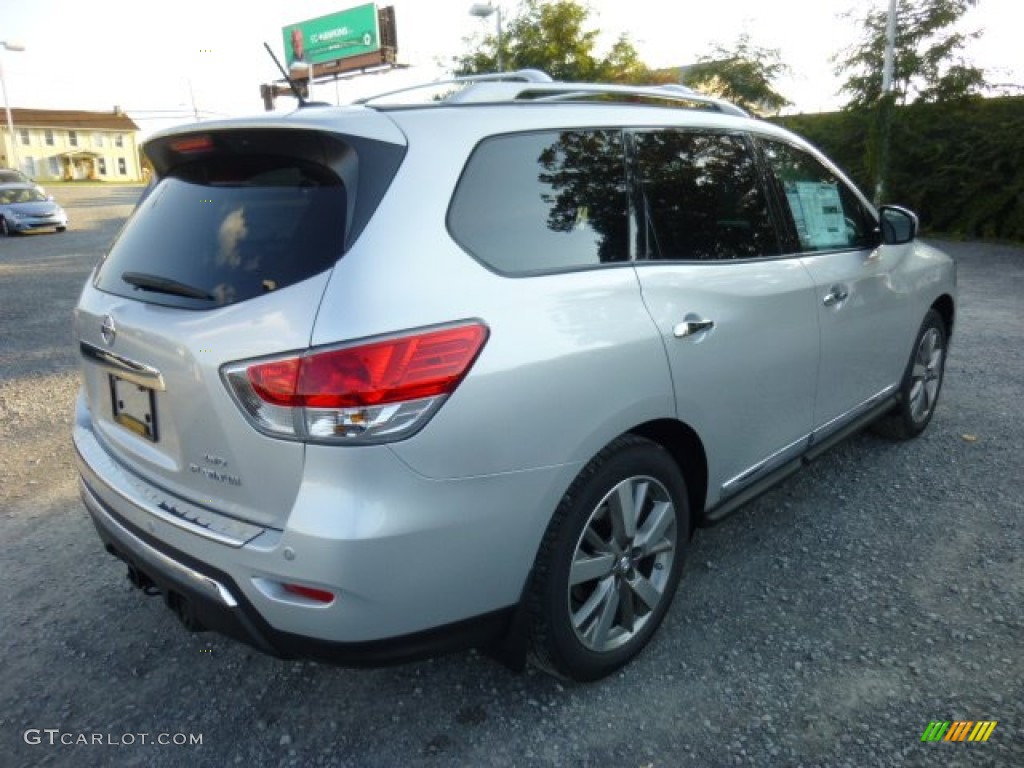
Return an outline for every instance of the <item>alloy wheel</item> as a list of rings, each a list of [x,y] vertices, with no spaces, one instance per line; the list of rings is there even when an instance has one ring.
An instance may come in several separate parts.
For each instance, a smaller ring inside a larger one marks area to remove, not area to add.
[[[591,514],[577,543],[570,569],[567,598],[572,627],[581,643],[593,652],[606,652],[621,647],[638,634],[665,598],[676,551],[676,514],[669,492],[658,480],[647,476],[634,476],[621,481],[600,501]]]
[[[942,376],[944,350],[942,336],[939,330],[932,327],[921,337],[915,356],[911,373],[911,385],[909,395],[911,416],[915,423],[920,423],[928,418],[936,403]]]

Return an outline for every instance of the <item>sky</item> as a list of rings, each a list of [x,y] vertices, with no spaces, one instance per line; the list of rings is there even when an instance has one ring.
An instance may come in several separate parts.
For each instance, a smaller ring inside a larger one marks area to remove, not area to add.
[[[360,0],[179,0],[160,4],[135,0],[4,0],[0,5],[0,40],[25,45],[24,52],[0,51],[10,106],[104,111],[120,105],[146,133],[193,119],[253,114],[263,110],[258,85],[280,78],[262,43],[266,42],[282,58],[282,26],[361,5]],[[887,7],[887,0],[720,0],[698,4],[684,0],[589,0],[592,25],[601,31],[601,52],[626,33],[648,67],[669,67],[692,63],[716,44],[730,45],[745,31],[755,46],[778,49],[793,73],[777,83],[779,91],[794,103],[789,112],[812,112],[836,109],[843,103],[829,58],[857,40],[857,24],[841,15],[851,8]],[[314,99],[338,103],[444,76],[443,65],[469,48],[465,38],[493,31],[495,18],[481,19],[469,15],[470,0],[378,0],[395,8],[400,59],[409,69],[314,86]],[[1024,83],[1024,62],[1015,12],[1021,0],[984,0],[964,18],[965,27],[985,31],[967,50],[967,56],[996,82]],[[519,0],[496,2],[511,16]],[[277,109],[292,109],[295,101],[282,97]]]

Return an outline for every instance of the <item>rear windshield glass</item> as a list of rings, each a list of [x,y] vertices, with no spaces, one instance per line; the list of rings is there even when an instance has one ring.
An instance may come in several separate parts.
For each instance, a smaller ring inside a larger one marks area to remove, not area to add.
[[[196,309],[211,308],[244,301],[301,281],[333,265],[343,251],[347,191],[338,176],[324,166],[290,157],[224,155],[176,167],[150,189],[106,256],[97,275],[96,285],[100,290],[148,302]]]

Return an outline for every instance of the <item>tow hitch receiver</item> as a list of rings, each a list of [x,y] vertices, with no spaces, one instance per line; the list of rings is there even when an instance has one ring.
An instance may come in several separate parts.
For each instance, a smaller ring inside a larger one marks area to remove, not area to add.
[[[156,596],[162,593],[152,580],[144,573],[131,564],[128,564],[127,578],[132,585],[148,596]]]
[[[149,576],[129,562],[127,576],[130,583],[148,596],[156,596],[163,595],[166,606],[174,613],[185,628],[191,632],[202,632],[208,630],[198,618],[188,598],[176,592],[169,590],[161,590]]]

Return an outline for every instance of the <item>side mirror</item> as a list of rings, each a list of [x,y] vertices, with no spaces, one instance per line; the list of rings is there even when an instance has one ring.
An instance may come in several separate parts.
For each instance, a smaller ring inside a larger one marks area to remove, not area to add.
[[[919,226],[918,218],[913,212],[903,207],[892,205],[882,205],[880,210],[882,237],[885,244],[902,244],[910,242],[916,238]]]

